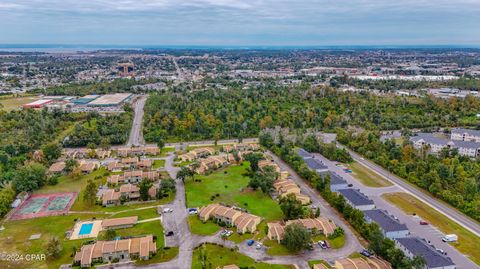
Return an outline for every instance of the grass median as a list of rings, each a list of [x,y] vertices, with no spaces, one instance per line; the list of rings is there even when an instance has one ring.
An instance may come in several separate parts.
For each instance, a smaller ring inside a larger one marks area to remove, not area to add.
[[[348,166],[352,171],[352,176],[359,180],[361,183],[367,186],[372,187],[386,187],[394,185],[376,173],[357,162],[353,163],[348,165]]]

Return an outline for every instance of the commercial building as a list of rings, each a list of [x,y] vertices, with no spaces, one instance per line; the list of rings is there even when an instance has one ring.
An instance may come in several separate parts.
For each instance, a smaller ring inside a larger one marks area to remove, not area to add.
[[[367,222],[374,222],[378,224],[385,236],[391,239],[407,237],[409,235],[409,231],[406,225],[401,223],[387,212],[388,211],[377,209],[369,210],[363,211],[365,218]]]
[[[411,258],[419,256],[425,259],[426,265],[425,269],[455,269],[456,266],[451,259],[438,251],[436,249],[434,246],[428,244],[425,240],[418,237],[407,237],[403,238],[399,238],[395,239],[396,246],[404,252],[407,257]]]
[[[87,104],[87,106],[97,106],[101,107],[114,106],[118,106],[130,101],[133,95],[130,93],[116,93],[114,94],[107,94],[99,97],[92,101]]]
[[[374,202],[365,195],[358,190],[356,189],[341,189],[337,191],[345,198],[345,199],[348,204],[355,208],[363,211],[367,210],[371,210],[375,208],[375,206]]]

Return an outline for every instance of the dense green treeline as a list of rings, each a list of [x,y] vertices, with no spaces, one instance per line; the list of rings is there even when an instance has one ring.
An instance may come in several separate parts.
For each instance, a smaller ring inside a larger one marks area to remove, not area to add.
[[[133,118],[133,112],[127,112],[125,113],[102,116],[95,114],[90,114],[88,118],[85,122],[80,122],[76,124],[71,133],[67,136],[63,142],[64,146],[69,147],[82,147],[93,144],[97,146],[103,146],[123,144],[127,142],[130,131]]]
[[[35,110],[31,109],[15,110],[8,112],[0,110],[0,218],[10,210],[10,205],[14,198],[16,193],[24,191],[33,191],[47,184],[55,184],[59,181],[53,176],[47,174],[47,167],[61,156],[63,140],[67,146],[85,146],[91,143],[104,146],[123,143],[127,140],[132,121],[132,111],[127,108],[128,112],[116,115],[103,116],[93,113],[67,113],[59,111]],[[64,140],[67,135],[70,139]]]
[[[141,85],[158,82],[158,81],[153,79],[147,80],[123,79],[117,79],[110,82],[97,82],[78,84],[67,84],[59,86],[50,87],[45,89],[35,89],[28,92],[31,93],[50,95],[61,95],[78,96],[82,96],[92,94],[106,94],[127,92],[132,93],[136,92],[132,87],[136,85]]]
[[[381,79],[375,80],[362,80],[353,78],[346,76],[336,78],[331,81],[332,86],[337,86],[343,84],[349,85],[364,89],[376,89],[385,92],[390,92],[407,89],[412,90],[430,88],[438,88],[447,87],[456,88],[464,90],[480,91],[480,80],[471,78],[463,77],[458,79],[445,81],[430,81],[422,80],[414,81],[395,79],[390,79],[386,80]]]
[[[232,85],[230,89],[212,89],[201,91],[181,90],[150,95],[145,108],[144,132],[146,140],[153,142],[158,136],[170,141],[257,136],[261,129],[278,126],[304,130],[308,128],[332,130],[336,127],[358,126],[370,130],[412,128],[439,126],[475,125],[480,123],[476,115],[480,110],[480,100],[473,97],[462,99],[439,99],[431,97],[417,98],[418,97],[380,96],[367,93],[344,93],[328,88],[319,88],[311,89],[308,83],[292,88],[273,86],[269,86],[247,89]]]
[[[338,130],[338,141],[346,145],[355,151],[372,160],[376,163],[387,169],[391,172],[426,190],[457,208],[469,216],[480,221],[480,159],[475,160],[470,158],[458,155],[458,152],[454,150],[445,150],[439,156],[428,154],[428,148],[417,150],[408,141],[402,145],[397,145],[393,140],[388,140],[382,143],[376,133],[367,131],[357,135],[342,130]]]

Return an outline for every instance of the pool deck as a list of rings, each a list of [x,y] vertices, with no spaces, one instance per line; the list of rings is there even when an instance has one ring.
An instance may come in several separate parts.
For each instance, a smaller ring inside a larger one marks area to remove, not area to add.
[[[76,223],[73,229],[73,231],[70,237],[70,240],[74,240],[88,238],[92,238],[97,237],[99,233],[102,229],[102,220],[95,220],[91,221],[81,221]],[[88,224],[90,223],[94,224],[93,225],[91,231],[89,234],[79,235],[79,233],[83,224]]]

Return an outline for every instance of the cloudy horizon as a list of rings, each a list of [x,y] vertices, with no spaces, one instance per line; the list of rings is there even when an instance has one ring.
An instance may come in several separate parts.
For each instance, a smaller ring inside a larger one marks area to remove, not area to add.
[[[0,15],[2,19],[0,30],[0,44],[85,44],[139,46],[145,45],[228,46],[308,46],[389,45],[459,45],[463,46],[480,45],[480,1],[470,0],[449,1],[445,0],[408,0],[398,1],[366,0],[346,0],[342,1],[324,0],[277,1],[271,0],[248,1],[232,0],[186,0],[182,1],[164,0],[93,0],[87,1],[63,0],[0,0]]]

